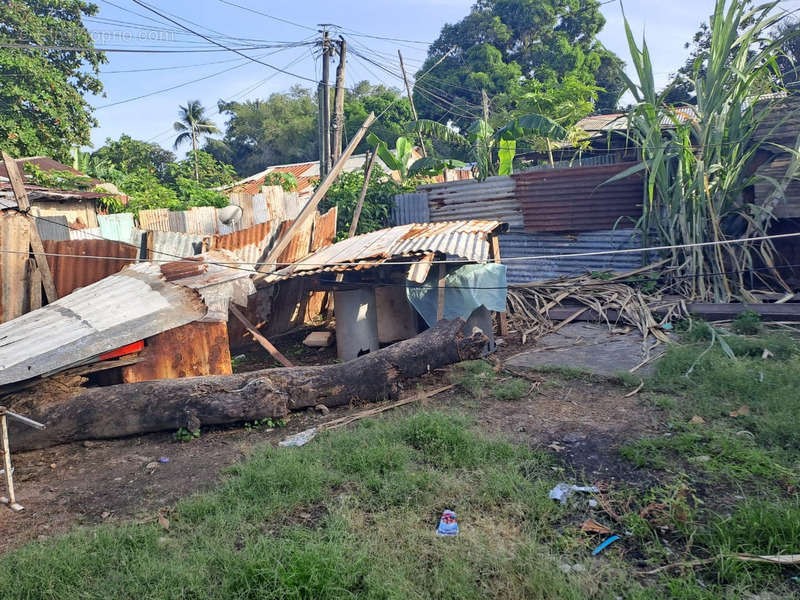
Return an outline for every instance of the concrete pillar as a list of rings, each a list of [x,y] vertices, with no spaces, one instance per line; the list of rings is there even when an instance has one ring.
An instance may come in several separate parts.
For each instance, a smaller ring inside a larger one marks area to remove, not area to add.
[[[360,289],[334,292],[337,351],[338,358],[344,361],[351,360],[362,354],[379,349],[376,301],[374,289],[365,287]]]
[[[409,339],[419,334],[417,314],[407,298],[405,287],[401,286],[385,286],[375,288],[377,316],[378,337],[380,344],[389,344],[401,340]]]

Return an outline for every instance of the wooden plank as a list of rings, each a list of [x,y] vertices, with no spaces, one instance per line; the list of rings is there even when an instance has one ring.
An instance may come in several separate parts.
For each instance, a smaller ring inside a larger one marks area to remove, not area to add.
[[[764,321],[783,321],[800,322],[800,305],[792,303],[741,304],[737,303],[725,304],[701,303],[689,303],[687,306],[689,313],[707,320],[723,320],[734,319],[745,310],[753,311],[759,314]]]
[[[30,235],[30,243],[41,275],[46,297],[49,303],[55,302],[58,298],[55,283],[47,261],[41,239],[33,217],[28,215],[31,222]],[[2,151],[2,156],[17,203],[19,210],[25,212],[30,211],[30,205],[22,177],[19,172],[16,162],[6,153]]]
[[[27,281],[28,272],[27,268],[30,244],[29,232],[31,227],[30,222],[25,216],[11,209],[0,212],[0,263],[0,322],[7,322],[24,314],[27,308],[26,301],[29,291]]]
[[[377,153],[374,149],[370,154],[369,160],[367,166],[364,182],[353,214],[352,222],[349,229],[348,238],[350,238],[354,236],[357,229],[358,223],[373,169],[377,157]]]
[[[255,339],[268,353],[285,367],[294,367],[293,363],[272,345],[267,338],[262,335],[238,308],[234,305],[230,304],[230,312],[242,323]]]
[[[275,263],[277,258],[294,237],[295,233],[308,219],[313,217],[318,205],[336,179],[346,163],[375,119],[374,112],[370,114],[356,133],[339,159],[327,175],[286,232],[275,244],[269,253],[265,262],[259,269],[261,273],[255,277],[256,280],[263,279],[265,273],[271,270],[271,263]]]
[[[501,259],[498,235],[496,234],[490,234],[491,246],[491,252],[493,259],[496,264],[501,264]],[[509,332],[506,312],[499,312],[498,314],[500,333],[501,337],[506,337]]]
[[[437,322],[441,321],[444,317],[445,298],[446,280],[446,263],[439,263],[439,274],[437,288],[438,292],[437,301]]]
[[[34,259],[28,259],[28,275],[29,295],[28,305],[29,311],[33,311],[42,307],[42,277]]]

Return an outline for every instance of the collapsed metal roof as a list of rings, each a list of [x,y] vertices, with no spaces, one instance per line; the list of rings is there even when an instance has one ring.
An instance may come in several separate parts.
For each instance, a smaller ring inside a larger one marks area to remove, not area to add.
[[[234,262],[237,258],[227,251],[214,251],[196,258],[184,271],[179,271],[190,261],[178,261],[162,264],[149,262],[132,265],[115,274],[82,288],[46,306],[0,325],[0,386],[58,372],[72,366],[90,362],[100,354],[195,321],[227,321],[228,303],[246,304],[246,297],[255,291],[249,271],[217,264]]]
[[[503,225],[500,221],[471,220],[433,223],[413,223],[381,230],[353,237],[325,247],[290,265],[271,274],[265,280],[274,281],[300,276],[305,276],[328,271],[345,271],[365,269],[400,258],[421,256],[431,253],[447,254],[473,262],[488,261],[490,248],[489,235]]]

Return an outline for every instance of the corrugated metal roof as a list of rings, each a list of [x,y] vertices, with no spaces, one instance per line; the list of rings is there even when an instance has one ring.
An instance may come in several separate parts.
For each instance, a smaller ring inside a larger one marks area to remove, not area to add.
[[[243,267],[252,268],[260,259],[264,251],[270,244],[273,234],[270,223],[266,222],[247,229],[223,235],[215,235],[211,241],[212,248],[229,250],[236,255],[237,260],[247,263]]]
[[[60,201],[92,201],[103,198],[115,195],[107,192],[82,191],[78,190],[62,190],[27,184],[26,183],[25,188],[30,202],[34,202],[51,200]],[[0,208],[17,208],[17,202],[14,196],[10,183],[0,182]]]
[[[311,245],[311,252],[316,251],[323,247],[333,244],[336,237],[337,229],[338,207],[334,206],[323,215],[316,214],[315,218],[313,235]]]
[[[100,354],[194,321],[205,320],[223,320],[227,318],[228,302],[232,300],[241,304],[254,289],[249,272],[213,263],[236,260],[231,254],[224,251],[215,251],[202,256],[208,267],[202,274],[177,280],[170,283],[165,281],[159,263],[140,263],[74,292],[42,308],[0,325],[0,386],[38,376],[53,373],[94,358]]]
[[[43,219],[39,218],[35,220],[39,235],[42,240],[50,240],[61,241],[70,239],[70,230],[67,218],[63,215],[52,215]]]
[[[152,231],[170,231],[170,219],[169,215],[170,211],[162,208],[163,209],[144,209],[139,211],[138,216],[139,225],[140,229]]]
[[[638,253],[545,259],[525,261],[507,261],[509,258],[593,252],[641,247],[641,236],[639,230],[616,230],[582,232],[575,235],[559,235],[551,233],[504,233],[499,236],[500,252],[501,258],[507,267],[507,283],[524,283],[580,274],[592,271],[611,270],[621,272],[632,270],[642,265],[642,255]]]
[[[614,165],[583,167],[528,172],[510,176],[516,181],[516,196],[522,207],[525,231],[593,231],[618,227],[630,227],[641,214],[644,189],[642,175],[638,174],[610,183],[605,183],[612,177],[630,168],[636,163],[619,163]]]
[[[46,257],[53,276],[59,297],[64,297],[76,289],[90,285],[122,270],[126,265],[134,263],[137,259],[138,251],[135,247],[115,241],[95,239],[61,241],[43,240],[45,252],[52,255]],[[96,256],[108,258],[80,258],[80,256]],[[54,256],[58,254],[73,256]]]
[[[282,264],[291,264],[309,255],[311,246],[311,240],[314,222],[312,219],[307,219],[297,231],[287,245],[276,258],[275,262]],[[294,221],[290,220],[282,223],[276,239],[281,239],[286,233]]]
[[[756,174],[758,178],[755,184],[755,199],[761,205],[772,197],[776,200],[773,213],[777,218],[800,218],[800,173],[796,173],[793,178],[787,178],[791,171],[793,160],[792,156],[788,154],[781,154],[758,169]],[[777,188],[774,182],[779,182]]]
[[[471,261],[487,261],[489,254],[489,234],[502,225],[499,221],[473,221],[442,223],[408,224],[352,237],[321,249],[292,265],[278,271],[267,279],[278,280],[288,277],[302,276],[327,271],[344,271],[370,268],[375,265],[339,265],[339,263],[382,263],[397,258],[421,255],[433,252],[452,255]]]
[[[202,245],[203,239],[207,236],[192,234],[167,231],[152,231],[152,242],[153,258],[160,260],[165,258],[194,256],[202,252]]]
[[[43,156],[36,156],[17,159],[15,161],[20,172],[24,174],[24,166],[27,164],[32,164],[44,171],[65,171],[75,175],[87,177],[87,175],[69,166],[49,157]],[[0,163],[0,177],[8,179],[8,174],[4,164]]]
[[[101,235],[104,239],[126,242],[130,242],[133,229],[134,229],[134,219],[132,213],[117,213],[119,214],[101,215],[97,216],[98,223]]]

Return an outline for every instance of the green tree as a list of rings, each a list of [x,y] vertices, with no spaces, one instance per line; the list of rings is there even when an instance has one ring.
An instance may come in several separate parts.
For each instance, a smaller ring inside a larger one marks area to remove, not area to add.
[[[97,163],[113,167],[125,173],[135,172],[141,170],[152,173],[157,179],[163,182],[169,178],[169,168],[176,158],[174,154],[156,144],[137,140],[126,134],[122,134],[118,140],[106,139],[105,144],[91,155]],[[100,176],[100,172],[92,174]]]
[[[275,93],[265,100],[255,100],[243,102],[219,102],[219,112],[227,115],[224,138],[220,141],[210,140],[204,149],[222,162],[227,162],[233,165],[237,172],[245,176],[258,172],[270,165],[309,161],[318,158],[317,104],[315,96],[307,89],[295,85],[288,93]]]
[[[444,25],[438,39],[430,46],[427,60],[418,73],[418,77],[449,52],[441,65],[424,77],[415,90],[415,102],[422,117],[439,121],[452,120],[463,128],[480,115],[482,88],[492,97],[492,111],[504,119],[504,111],[513,110],[520,81],[533,80],[554,85],[570,75],[585,83],[603,88],[602,102],[596,102],[596,109],[614,108],[624,86],[619,73],[620,59],[597,42],[596,36],[605,24],[598,0],[478,0],[468,15],[458,23]]]
[[[168,164],[169,181],[176,182],[181,178],[195,178],[195,182],[202,186],[209,187],[215,187],[233,183],[238,176],[231,165],[222,163],[205,151],[190,151],[185,159],[176,163]]]
[[[395,145],[398,138],[405,134],[405,124],[413,118],[409,100],[399,90],[381,85],[373,85],[366,81],[361,81],[353,89],[346,92],[344,108],[346,140],[351,138],[361,126],[371,111],[382,116],[370,128],[371,132],[390,146]],[[364,152],[369,147],[365,139],[356,149],[356,153]]]
[[[186,106],[179,106],[179,120],[174,123],[173,127],[175,131],[180,132],[176,138],[174,144],[175,149],[187,141],[191,140],[194,160],[194,170],[195,180],[199,182],[199,170],[197,160],[197,152],[199,148],[199,138],[219,132],[218,128],[211,120],[206,117],[205,110],[198,99],[192,101],[188,101]]]
[[[24,46],[0,48],[0,143],[6,151],[18,156],[47,155],[63,161],[69,160],[70,146],[88,144],[91,127],[97,124],[83,94],[101,94],[103,87],[98,77],[100,64],[106,61],[103,53],[95,50],[92,38],[82,21],[82,17],[97,14],[97,5],[81,0],[6,0],[0,4],[0,44]],[[36,49],[35,46],[56,46],[81,49]]]

